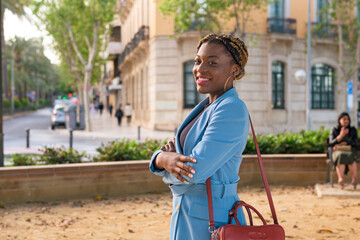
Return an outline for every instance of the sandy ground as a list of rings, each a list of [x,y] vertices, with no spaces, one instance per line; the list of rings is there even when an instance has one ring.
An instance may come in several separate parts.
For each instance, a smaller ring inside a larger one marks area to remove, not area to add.
[[[51,240],[55,239],[88,240],[119,240],[146,239],[163,240],[168,239],[171,210],[171,195],[167,193],[153,194],[103,199],[99,195],[97,199],[61,202],[37,203],[9,206],[0,206],[0,240],[12,239],[25,240]],[[356,240],[360,239],[360,199],[350,198],[328,197],[318,198],[314,192],[313,187],[282,187],[272,187],[272,193],[280,224],[284,227],[286,234],[286,239],[337,239]],[[271,217],[265,194],[262,188],[240,188],[239,193],[240,198],[256,207],[270,223]]]

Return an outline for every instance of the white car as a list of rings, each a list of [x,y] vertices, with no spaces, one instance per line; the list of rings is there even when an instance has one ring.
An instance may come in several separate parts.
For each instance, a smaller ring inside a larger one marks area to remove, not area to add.
[[[66,126],[66,116],[63,103],[59,105],[55,105],[52,111],[51,116],[51,129],[54,130],[56,126]]]

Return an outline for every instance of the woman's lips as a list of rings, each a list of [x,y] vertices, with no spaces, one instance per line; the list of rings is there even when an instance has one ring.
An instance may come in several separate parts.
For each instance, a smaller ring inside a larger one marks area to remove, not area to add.
[[[196,81],[198,83],[196,84],[203,85],[210,81],[210,79],[209,78],[199,77],[198,77]]]

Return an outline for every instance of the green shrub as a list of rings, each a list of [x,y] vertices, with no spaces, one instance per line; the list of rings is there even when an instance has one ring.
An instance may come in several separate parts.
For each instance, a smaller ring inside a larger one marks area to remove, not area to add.
[[[11,103],[7,98],[3,98],[3,108],[6,109],[10,109],[11,107]]]
[[[139,142],[135,140],[129,140],[124,138],[121,140],[117,140],[106,143],[108,144],[103,144],[98,148],[96,150],[99,154],[92,159],[96,162],[111,161],[136,160],[141,160],[150,159],[153,153],[157,150],[167,142],[167,140],[147,139],[143,142]]]
[[[43,154],[38,159],[46,164],[57,164],[76,163],[81,163],[82,159],[85,155],[85,151],[81,153],[74,149],[67,149],[63,146],[59,148],[53,147],[45,147],[46,148],[39,150],[43,152]]]
[[[29,103],[27,99],[26,98],[22,98],[21,100],[21,104],[24,108],[25,107],[29,106]]]
[[[14,101],[14,107],[16,108],[20,108],[21,107],[21,103],[19,99],[15,98]]]
[[[13,163],[14,166],[21,166],[36,165],[37,163],[36,157],[35,155],[21,154],[13,154],[11,156]]]
[[[41,98],[39,100],[39,105],[44,105],[45,104],[45,100]]]
[[[297,133],[286,133],[263,135],[257,135],[258,142],[261,153],[266,154],[281,154],[314,153],[324,153],[326,148],[326,140],[329,136],[330,130],[324,130],[324,127],[319,130],[311,131],[301,131]],[[255,146],[254,141],[252,136],[248,136],[247,143],[243,154],[256,154]]]

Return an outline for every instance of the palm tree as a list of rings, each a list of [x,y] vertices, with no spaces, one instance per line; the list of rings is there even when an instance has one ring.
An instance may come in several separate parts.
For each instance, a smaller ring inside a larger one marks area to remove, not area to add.
[[[29,5],[30,1],[28,0],[2,0],[1,3],[1,17],[0,21],[1,41],[1,46],[3,54],[5,51],[5,47],[4,30],[3,26],[4,20],[4,14],[6,9],[7,9],[18,16],[19,17],[21,17],[25,15],[24,7],[28,5]],[[6,98],[9,98],[9,94],[8,83],[6,67],[6,61],[2,61],[2,73],[3,89]]]
[[[14,58],[14,70],[15,76],[14,83],[16,86],[16,93],[20,99],[25,98],[27,92],[36,91],[36,101],[38,104],[39,96],[48,93],[52,94],[58,81],[58,75],[54,66],[44,54],[44,49],[41,39],[37,38],[26,39],[21,37],[14,37],[16,38],[9,42],[7,48],[9,49],[13,49],[14,56],[9,56],[9,58]]]

